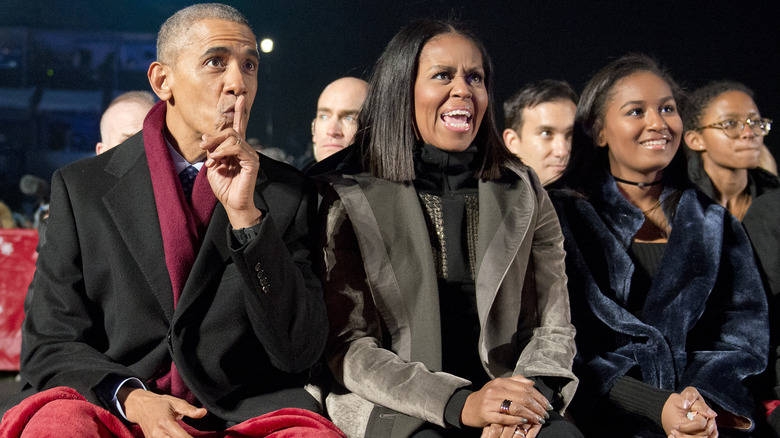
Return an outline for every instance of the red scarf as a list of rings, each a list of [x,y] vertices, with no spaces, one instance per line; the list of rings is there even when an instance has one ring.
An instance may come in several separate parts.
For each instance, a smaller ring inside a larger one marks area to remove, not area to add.
[[[148,112],[143,125],[143,136],[162,236],[166,266],[170,276],[175,308],[185,285],[209,222],[217,200],[208,182],[205,167],[198,174],[195,180],[190,203],[187,201],[164,138],[166,102],[161,100]],[[156,381],[157,389],[162,392],[194,402],[194,397],[184,383],[176,370],[175,364],[171,363],[171,371]]]

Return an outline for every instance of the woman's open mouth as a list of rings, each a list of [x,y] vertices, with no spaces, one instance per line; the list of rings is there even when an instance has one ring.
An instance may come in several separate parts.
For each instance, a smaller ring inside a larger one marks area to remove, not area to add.
[[[463,109],[455,109],[442,114],[441,118],[445,126],[449,129],[458,132],[468,132],[470,128],[471,124],[472,115],[471,111]]]

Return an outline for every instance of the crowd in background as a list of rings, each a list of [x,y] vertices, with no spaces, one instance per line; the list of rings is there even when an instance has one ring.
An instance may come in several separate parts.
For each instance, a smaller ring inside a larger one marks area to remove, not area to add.
[[[323,414],[348,436],[488,436],[497,437],[642,436],[777,436],[780,431],[778,364],[780,245],[780,178],[764,142],[773,121],[761,114],[748,85],[719,78],[696,90],[682,90],[659,61],[639,53],[606,62],[578,95],[566,82],[553,79],[518,85],[518,92],[503,104],[504,130],[499,130],[500,105],[494,101],[492,62],[480,39],[458,23],[422,19],[403,28],[390,42],[367,79],[337,78],[312,102],[311,155],[295,159],[242,135],[240,122],[213,136],[206,134],[200,144],[229,142],[239,156],[252,150],[300,168],[318,191],[311,268],[321,281],[329,335],[322,348],[323,373],[309,373],[308,390]],[[107,156],[87,163],[109,162],[147,139],[150,115],[175,106],[162,79],[156,84],[150,69],[150,80],[159,99],[137,93],[114,100],[105,112],[96,153]],[[228,196],[218,197],[230,216],[232,251],[252,246],[267,218],[240,228]],[[196,193],[218,183],[194,176],[183,193],[193,210],[196,241],[203,239]],[[36,280],[53,294],[56,270],[76,269],[51,260],[57,247],[45,258],[49,278]],[[246,267],[267,294],[266,269],[259,263]],[[42,349],[57,335],[28,323]],[[202,164],[213,172],[229,160],[221,155]],[[37,381],[30,388],[47,389],[47,374],[35,368]],[[221,419],[238,422],[220,398],[213,404],[226,410]],[[292,252],[302,249],[288,234],[283,244]],[[48,360],[29,351],[27,366]],[[159,150],[176,149],[167,137]],[[257,207],[261,219],[274,208]],[[239,114],[243,99],[230,102]]]

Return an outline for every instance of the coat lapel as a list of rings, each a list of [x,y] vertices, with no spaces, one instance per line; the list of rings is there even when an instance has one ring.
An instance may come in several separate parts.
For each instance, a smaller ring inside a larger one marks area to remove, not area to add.
[[[169,275],[165,264],[158,261],[164,260],[164,252],[160,228],[149,170],[141,136],[136,135],[114,153],[104,170],[117,178],[116,183],[103,195],[103,201],[131,255],[139,267],[166,316],[170,319],[173,314],[173,294]]]
[[[431,247],[419,199],[413,186],[396,183],[361,174],[341,181],[347,182],[336,187],[356,229],[362,230],[357,235],[376,304],[392,335],[394,351],[405,361],[422,361],[431,370],[441,370],[441,351],[438,291]]]
[[[423,361],[430,369],[439,370],[441,365],[441,348],[438,288],[432,250],[420,202],[413,186],[395,183],[360,174],[352,177],[357,184],[335,187],[350,214],[350,218],[361,231],[358,235],[366,269],[378,308],[393,335],[395,351],[404,359]],[[480,210],[479,214],[476,283],[479,317],[483,326],[489,322],[488,314],[492,308],[500,286],[526,235],[535,210],[522,207],[535,202],[528,186],[515,178],[510,182],[479,182]],[[516,184],[520,184],[527,189],[516,190]],[[376,242],[383,242],[383,248],[376,248]],[[372,230],[370,236],[365,233],[366,229]],[[367,205],[371,214],[365,214]]]
[[[224,207],[218,203],[215,208],[192,267],[175,310],[176,317],[185,313],[197,300],[204,292],[209,290],[214,291],[213,283],[217,275],[221,276],[231,257],[228,245],[228,226],[229,222]]]
[[[211,287],[217,276],[221,276],[231,257],[231,253],[228,245],[229,237],[229,220],[223,206],[217,201],[200,247],[197,252],[196,257],[175,311],[177,317],[187,311],[205,291],[215,289]],[[269,207],[261,195],[260,189],[267,179],[261,168],[258,172],[254,197],[255,204],[261,211],[269,211]]]
[[[671,343],[685,344],[684,338],[704,311],[710,293],[715,286],[718,277],[723,246],[722,235],[712,235],[710,231],[714,229],[724,229],[724,211],[718,207],[706,209],[696,199],[696,191],[687,189],[681,197],[672,226],[672,232],[656,271],[667,275],[654,275],[642,312],[644,322],[657,328],[660,332],[669,334]],[[683,313],[693,314],[696,318],[684,318]],[[679,318],[669,317],[676,314],[680,314]]]
[[[528,186],[520,177],[511,182],[497,182],[479,181],[479,215],[476,272],[476,289],[479,318],[483,327],[488,322],[488,314],[494,302],[500,286],[508,270],[528,232],[532,217],[537,208],[526,208],[536,203]]]

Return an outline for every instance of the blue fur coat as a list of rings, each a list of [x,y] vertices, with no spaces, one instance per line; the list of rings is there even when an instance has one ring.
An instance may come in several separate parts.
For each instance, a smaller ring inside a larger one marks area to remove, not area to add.
[[[761,372],[766,367],[769,338],[766,300],[750,244],[739,222],[724,209],[695,189],[686,189],[681,193],[671,225],[672,230],[639,317],[626,309],[634,266],[627,249],[645,219],[642,211],[628,202],[620,192],[611,176],[606,175],[600,189],[587,198],[568,190],[552,191],[551,196],[559,217],[565,240],[566,264],[573,322],[577,330],[576,343],[578,351],[573,369],[581,381],[576,397],[588,403],[607,394],[616,380],[628,373],[653,387],[679,392],[687,386],[695,386],[710,404],[750,419],[754,403],[742,380]],[[672,190],[664,189],[662,201],[671,195]]]

